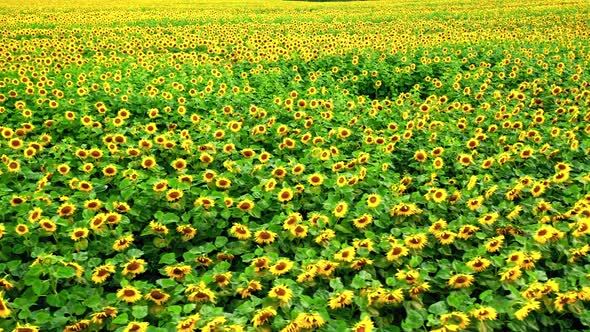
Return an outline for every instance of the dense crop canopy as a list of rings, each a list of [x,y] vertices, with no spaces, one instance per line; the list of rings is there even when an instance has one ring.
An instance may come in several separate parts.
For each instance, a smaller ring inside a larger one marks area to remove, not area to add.
[[[0,331],[337,331],[580,330],[590,325],[590,161],[590,34],[587,2],[529,1],[508,4],[495,1],[362,1],[358,2],[246,1],[27,1],[7,0],[0,7],[0,301]]]

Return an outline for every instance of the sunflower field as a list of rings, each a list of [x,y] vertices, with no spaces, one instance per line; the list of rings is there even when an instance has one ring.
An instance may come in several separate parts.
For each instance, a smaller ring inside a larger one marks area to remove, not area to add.
[[[590,331],[590,5],[587,1],[527,0],[518,2],[457,0],[328,2],[252,0],[242,1],[87,0],[7,0],[0,2],[0,300],[0,331],[163,331],[333,331]]]

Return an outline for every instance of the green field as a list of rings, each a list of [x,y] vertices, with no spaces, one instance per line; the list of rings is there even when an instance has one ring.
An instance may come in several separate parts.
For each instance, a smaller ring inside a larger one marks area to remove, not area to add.
[[[253,0],[246,1],[27,1],[0,1],[0,276],[0,331],[285,331],[566,331],[590,331],[590,71],[590,5],[584,1],[366,1],[320,2]]]

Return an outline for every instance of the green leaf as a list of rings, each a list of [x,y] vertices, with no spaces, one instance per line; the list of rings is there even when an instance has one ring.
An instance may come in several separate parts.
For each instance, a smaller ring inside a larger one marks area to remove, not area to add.
[[[68,296],[63,291],[57,294],[49,294],[46,298],[47,303],[51,306],[56,307],[61,307],[65,306],[68,300]]]
[[[182,313],[182,307],[178,305],[174,305],[167,307],[167,311],[171,313],[173,315],[171,316],[179,317]]]
[[[408,328],[414,330],[419,328],[423,326],[424,320],[424,319],[418,310],[407,310],[407,316],[405,320],[403,321],[402,326],[405,328],[403,329]]]
[[[175,280],[171,279],[159,279],[155,282],[163,288],[166,289],[175,287],[177,284],[177,282]]]
[[[175,253],[166,253],[160,257],[159,263],[161,264],[172,265],[177,263]]]
[[[127,324],[129,320],[128,318],[128,314],[127,313],[123,313],[117,316],[117,317],[113,319],[112,323],[115,324],[122,325]]]
[[[55,271],[55,274],[57,278],[71,278],[75,276],[76,275],[76,271],[74,268],[67,266],[58,266]]]
[[[353,280],[351,283],[351,287],[357,289],[363,288],[366,287],[366,282],[364,278],[362,278],[358,273],[353,279]]]
[[[228,240],[226,237],[222,236],[218,236],[215,241],[215,246],[218,248],[222,248],[227,244]]]
[[[443,301],[439,301],[429,306],[428,311],[431,313],[438,315],[440,315],[448,312],[447,304]]]
[[[329,284],[332,289],[337,292],[342,290],[344,287],[344,286],[340,278],[339,277],[330,280]]]
[[[469,296],[459,291],[454,291],[447,297],[447,301],[448,305],[455,308],[459,308],[464,307],[472,303],[472,302]]]
[[[45,281],[37,280],[37,282],[33,283],[32,287],[33,291],[36,295],[44,295],[49,289],[49,281]]]
[[[132,307],[132,316],[136,318],[137,319],[141,319],[147,316],[148,314],[148,306],[146,305],[136,305]]]

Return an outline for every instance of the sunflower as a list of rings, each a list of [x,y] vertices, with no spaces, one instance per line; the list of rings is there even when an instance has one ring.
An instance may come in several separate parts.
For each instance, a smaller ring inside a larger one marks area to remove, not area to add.
[[[390,215],[393,216],[393,215],[400,216],[409,216],[422,213],[422,210],[417,207],[416,204],[412,203],[403,203],[403,202],[397,204],[390,209]]]
[[[116,294],[118,298],[119,298],[124,301],[129,303],[133,303],[136,302],[142,298],[142,296],[140,292],[137,288],[128,285],[118,290]]]
[[[475,198],[469,199],[466,203],[468,209],[473,211],[478,209],[478,208],[482,206],[484,199],[484,197],[480,195]]]
[[[180,171],[184,170],[187,166],[187,162],[186,160],[181,158],[178,158],[173,161],[172,161],[171,165],[176,171]]]
[[[28,216],[28,220],[30,223],[34,223],[40,220],[42,217],[43,210],[41,208],[37,207],[36,207],[29,212]]]
[[[300,224],[299,224],[289,229],[289,231],[294,237],[299,238],[303,238],[307,237],[309,228],[308,226]]]
[[[216,298],[215,294],[212,290],[207,287],[205,283],[201,281],[199,284],[194,285],[190,285],[184,290],[188,295],[187,299],[192,302],[214,302]]]
[[[343,218],[347,214],[349,206],[347,205],[349,204],[343,201],[341,201],[337,203],[336,207],[332,210],[333,215],[339,218]]]
[[[428,242],[428,240],[426,234],[422,233],[421,233],[416,234],[407,236],[404,240],[404,244],[409,248],[413,249],[417,249],[419,250],[425,247]]]
[[[190,273],[192,269],[190,265],[178,265],[174,266],[169,266],[165,267],[165,271],[167,276],[173,279],[178,281],[182,281],[185,276]]]
[[[334,259],[338,261],[351,262],[354,260],[356,253],[356,249],[353,247],[347,247],[342,249],[338,252],[334,254]]]
[[[155,158],[150,156],[147,156],[143,158],[141,162],[141,166],[146,169],[150,169],[156,167],[157,164]]]
[[[59,207],[58,208],[58,213],[60,217],[71,216],[73,215],[76,210],[76,208],[73,204],[69,203],[64,203]]]
[[[112,177],[116,175],[117,173],[117,169],[116,165],[110,164],[109,164],[102,169],[103,174],[108,177]]]
[[[107,264],[96,267],[95,269],[94,269],[92,274],[91,279],[93,282],[98,284],[102,283],[108,279],[116,270],[115,271],[115,266],[111,264]]]
[[[485,243],[485,247],[488,252],[495,252],[499,250],[503,243],[505,237],[502,235],[498,235],[500,236],[494,237]]]
[[[501,273],[500,274],[500,280],[502,281],[511,282],[509,281],[514,281],[522,276],[522,271],[519,266],[515,266],[508,269]]]
[[[229,231],[231,235],[239,239],[240,240],[246,240],[250,238],[251,234],[250,230],[249,230],[248,226],[238,223],[234,223]]]
[[[40,331],[39,327],[32,325],[28,324],[22,325],[19,324],[21,323],[17,323],[16,327],[11,331],[14,332],[38,332]]]
[[[4,293],[2,292],[0,292],[0,318],[9,318],[12,312],[8,306],[8,305],[4,298]]]
[[[0,278],[0,288],[5,290],[9,290],[13,288],[15,288],[14,287],[13,283],[4,278]],[[0,297],[1,299],[1,295]]]
[[[540,182],[536,182],[532,187],[530,190],[531,193],[533,197],[538,197],[542,195],[545,191],[546,190],[546,186],[542,183]]]
[[[255,232],[254,237],[255,235],[255,242],[259,244],[269,244],[273,243],[276,239],[277,235],[276,233],[268,230],[262,230]]]
[[[452,326],[456,327],[455,330],[464,329],[465,329],[469,326],[470,322],[470,320],[467,315],[461,312],[452,312],[450,313],[441,315],[440,319],[442,323],[446,326]]]
[[[214,161],[214,157],[210,155],[210,154],[206,152],[202,152],[200,155],[199,160],[204,163],[207,164],[209,164]]]
[[[224,287],[230,284],[231,279],[232,277],[232,273],[231,271],[227,271],[229,272],[215,274],[213,277],[216,284],[220,287]]]
[[[457,275],[453,275],[448,281],[447,284],[453,288],[464,288],[468,287],[472,285],[475,279],[472,275],[464,274],[455,274]]]
[[[124,275],[128,275],[128,274],[134,277],[141,273],[145,272],[145,267],[146,263],[144,260],[140,259],[133,258],[127,262],[124,266],[122,273]]]
[[[16,224],[15,231],[16,233],[21,236],[26,235],[28,232],[29,234],[29,229],[27,225],[23,224],[18,224],[17,226]]]
[[[369,195],[368,195],[366,200],[368,208],[375,208],[381,204],[382,198],[380,195],[374,193]]]
[[[232,183],[230,179],[223,177],[221,177],[216,180],[215,185],[219,188],[224,189],[228,189],[231,185]]]
[[[367,316],[360,321],[355,324],[352,329],[353,332],[372,332],[374,327],[374,325],[370,318],[370,317]]]
[[[178,189],[169,189],[166,193],[166,197],[167,201],[172,202],[176,201],[182,198],[184,195],[183,191]]]
[[[356,228],[363,229],[370,225],[373,221],[373,217],[371,215],[367,214],[363,214],[363,215],[355,219],[354,218],[353,224]]]
[[[176,332],[194,332],[196,328],[196,324],[200,319],[200,314],[196,313],[182,320],[177,324],[176,328]]]
[[[149,324],[148,322],[130,322],[125,328],[123,331],[124,332],[143,332],[147,331]]]
[[[426,151],[422,150],[419,150],[414,153],[414,157],[413,157],[416,161],[421,162],[421,163],[426,161],[428,156],[428,154]]]
[[[197,233],[197,229],[189,225],[178,225],[176,229],[177,232],[182,235],[182,240],[184,241],[188,241],[195,237]]]
[[[151,289],[149,293],[145,295],[145,299],[151,300],[153,302],[159,305],[160,305],[169,300],[170,296],[170,295],[159,289]]]
[[[408,248],[403,245],[399,244],[393,244],[389,251],[387,252],[386,257],[388,261],[392,261],[397,260],[408,255],[410,253],[409,252]]]
[[[251,321],[254,327],[258,327],[268,322],[269,319],[277,315],[277,311],[270,306],[268,306],[262,309],[258,310],[257,310],[254,316]]]
[[[438,189],[434,189],[430,196],[434,202],[439,203],[441,203],[445,201],[447,197],[447,191],[444,189],[436,188]]]
[[[293,291],[286,285],[283,284],[276,286],[271,289],[268,294],[269,297],[278,299],[281,303],[286,303],[290,301],[293,296]]]
[[[457,157],[457,161],[462,165],[465,167],[468,167],[473,161],[473,159],[471,155],[469,154],[461,154]]]
[[[266,269],[270,267],[270,259],[267,257],[263,257],[265,256],[261,257],[260,257],[253,259],[250,265],[254,267],[255,271],[258,272],[264,269]]]
[[[89,230],[86,228],[76,228],[71,232],[70,233],[70,238],[75,241],[80,241],[81,239],[85,239],[88,235],[89,234]]]
[[[288,202],[289,201],[293,199],[293,190],[289,188],[284,188],[280,190],[277,196],[279,201],[282,203]]]
[[[293,267],[294,263],[291,261],[287,259],[279,259],[274,265],[270,266],[269,271],[275,276],[279,276],[288,273]]]
[[[199,207],[199,206],[206,210],[207,210],[212,207],[215,206],[215,202],[213,198],[209,197],[205,197],[201,196],[194,201],[193,204],[195,207]]]
[[[66,176],[70,171],[70,166],[66,164],[61,164],[56,167],[56,168],[59,174]]]
[[[307,178],[308,183],[311,185],[315,187],[319,186],[323,183],[324,179],[324,177],[322,174],[318,173],[312,173],[314,174],[310,174]]]
[[[165,191],[168,187],[168,181],[166,180],[159,180],[152,186],[152,190],[156,192],[161,192]]]
[[[84,208],[91,211],[99,211],[102,206],[102,202],[98,199],[92,199],[84,202]]]
[[[499,217],[499,213],[495,212],[491,212],[491,213],[484,214],[483,216],[478,219],[478,222],[483,225],[488,226],[494,223]]]
[[[477,256],[466,263],[467,266],[471,269],[476,272],[481,272],[487,269],[491,264],[490,260]]]
[[[28,200],[25,198],[17,195],[13,195],[13,196],[10,201],[10,205],[14,207],[15,207],[26,202]]]
[[[246,212],[251,211],[254,207],[255,205],[253,201],[249,199],[243,199],[242,201],[238,202],[237,207],[239,209]]]
[[[345,290],[331,297],[330,298],[328,302],[328,307],[333,310],[342,308],[351,304],[354,298],[354,292],[349,290]]]
[[[129,234],[129,235],[124,236],[114,241],[113,245],[112,246],[113,250],[118,251],[123,251],[129,248],[132,243],[134,242],[134,238],[133,234]]]

